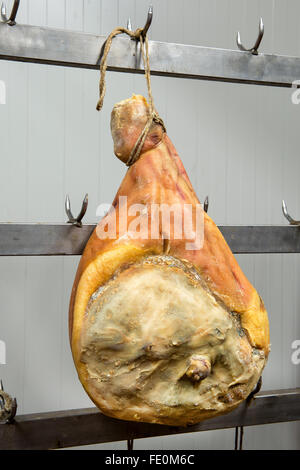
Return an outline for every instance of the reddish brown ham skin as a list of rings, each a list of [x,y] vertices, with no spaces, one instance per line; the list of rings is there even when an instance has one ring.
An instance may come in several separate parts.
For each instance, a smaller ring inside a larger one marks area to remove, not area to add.
[[[102,252],[109,249],[112,244],[119,238],[118,221],[118,206],[119,196],[127,196],[128,205],[139,203],[150,205],[163,203],[170,204],[200,204],[181,161],[175,149],[168,136],[164,135],[160,145],[142,154],[138,161],[128,170],[113,202],[116,211],[117,228],[115,240],[103,240],[97,237],[96,228],[87,244],[79,265],[73,289],[70,308],[70,329],[72,325],[72,313],[74,297],[79,279],[86,266]],[[195,251],[188,251],[185,247],[185,240],[170,240],[170,253],[188,260],[200,268],[202,274],[213,292],[217,292],[220,297],[230,309],[234,306],[225,299],[230,298],[242,310],[246,308],[253,292],[253,288],[241,270],[236,260],[220,232],[210,217],[204,212],[204,244],[202,249]],[[136,244],[141,244],[145,247],[155,245],[162,246],[163,240],[151,240],[149,235],[148,240],[135,240]],[[129,223],[134,217],[127,216]]]

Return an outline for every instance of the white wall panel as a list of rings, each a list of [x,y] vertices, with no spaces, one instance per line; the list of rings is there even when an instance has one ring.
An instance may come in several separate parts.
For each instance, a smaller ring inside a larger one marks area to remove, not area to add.
[[[133,93],[147,93],[144,76],[107,72],[107,90],[103,110],[98,114],[95,109],[98,96],[99,71],[0,61],[0,79],[6,82],[8,104],[0,105],[1,150],[0,220],[4,222],[65,222],[64,197],[69,192],[74,213],[79,211],[84,194],[89,192],[89,206],[85,222],[95,222],[98,203],[112,201],[126,169],[114,156],[109,124],[111,110],[115,102],[128,97]],[[299,143],[300,107],[291,103],[291,90],[170,78],[153,77],[152,85],[155,104],[182,159],[201,201],[208,195],[210,199],[209,213],[217,223],[238,224],[285,224],[281,211],[281,199],[285,199],[292,215],[300,219],[299,160]],[[7,343],[7,365],[0,365],[0,374],[8,390],[18,398],[19,413],[83,407],[92,405],[77,379],[69,348],[67,323],[69,296],[79,257],[4,258],[0,259],[0,339]],[[153,0],[154,16],[149,36],[156,40],[225,48],[236,48],[235,37],[239,29],[244,45],[252,47],[257,34],[259,17],[264,16],[265,36],[259,49],[263,52],[300,56],[300,32],[298,26],[300,4],[295,0],[256,0],[251,2],[244,0]],[[293,365],[291,343],[300,337],[300,259],[299,255],[239,255],[238,261],[263,298],[269,312],[272,348],[269,361],[263,375],[264,389],[300,386],[300,365]],[[144,25],[149,1],[143,0],[22,0],[17,18],[19,22],[106,35],[119,24],[125,26],[130,16],[133,28]],[[135,448],[177,449],[226,449],[234,446],[234,429],[176,436],[136,441]],[[245,448],[299,448],[300,436],[299,422],[245,428]],[[108,449],[125,448],[125,442],[93,446]],[[13,2],[8,0],[9,12]]]

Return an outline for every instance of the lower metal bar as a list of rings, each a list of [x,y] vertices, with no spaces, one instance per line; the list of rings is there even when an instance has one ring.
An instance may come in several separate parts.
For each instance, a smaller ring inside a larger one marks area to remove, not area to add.
[[[228,414],[204,421],[196,425],[185,427],[180,427],[124,421],[106,417],[95,408],[61,411],[17,416],[13,424],[0,425],[0,449],[53,449],[83,445],[136,439],[143,438],[203,431],[292,421],[300,420],[300,389],[295,389],[260,392],[248,406],[245,401],[235,410]]]
[[[8,224],[0,224],[0,256],[37,256],[60,255],[81,255],[86,244],[96,225],[84,225],[80,228],[67,224]],[[285,226],[218,226],[234,254],[235,253],[300,253],[300,227],[287,225]]]

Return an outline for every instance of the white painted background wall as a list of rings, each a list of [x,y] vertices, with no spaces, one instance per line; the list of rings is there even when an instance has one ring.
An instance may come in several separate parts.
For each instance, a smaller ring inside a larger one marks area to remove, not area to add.
[[[89,192],[89,207],[85,222],[96,222],[96,207],[101,202],[111,202],[126,169],[113,155],[109,126],[110,112],[115,102],[128,97],[134,92],[147,93],[143,77],[127,74],[107,73],[108,86],[103,112],[95,112],[99,73],[94,71],[0,61],[0,80],[6,81],[6,105],[0,105],[1,161],[0,222],[65,222],[64,199],[69,192],[74,213],[79,209],[84,193]],[[209,213],[218,224],[285,224],[281,209],[281,199],[285,198],[290,212],[296,219],[300,217],[299,162],[299,139],[300,107],[291,103],[291,89],[286,89],[153,77],[152,82],[155,102],[201,200],[208,194],[210,198]],[[41,257],[11,258],[1,257],[0,262],[0,338],[7,344],[7,365],[0,365],[0,375],[8,391],[17,396],[20,414],[92,406],[77,378],[70,354],[67,331],[67,316],[70,291],[79,257]],[[264,18],[265,33],[260,52],[300,56],[300,3],[296,0],[152,0],[154,15],[149,37],[157,40],[235,49],[235,33],[240,30],[244,44],[251,46],[257,35],[259,16]],[[244,255],[237,258],[246,274],[260,292],[268,309],[271,327],[272,352],[263,376],[263,390],[300,386],[300,366],[291,363],[291,343],[300,337],[300,257],[296,255]],[[107,35],[116,25],[125,25],[129,15],[134,28],[144,24],[149,0],[22,0],[18,15],[18,22]],[[234,447],[234,429],[135,441],[135,449],[229,449]],[[300,449],[300,423],[288,423],[245,428],[244,448],[249,449]],[[91,447],[106,449],[125,449],[126,442]]]

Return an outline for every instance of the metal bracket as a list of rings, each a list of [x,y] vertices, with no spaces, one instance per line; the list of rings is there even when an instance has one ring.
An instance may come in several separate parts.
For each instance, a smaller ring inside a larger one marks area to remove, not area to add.
[[[6,13],[6,5],[3,3],[2,2],[1,9],[1,17],[2,21],[6,23],[11,26],[14,26],[16,23],[16,21],[15,21],[19,6],[20,2],[20,0],[15,0],[12,8],[11,13],[9,18],[7,18]]]
[[[264,33],[264,24],[262,18],[260,18],[259,25],[259,33],[255,43],[253,47],[249,49],[247,49],[242,45],[241,41],[240,32],[237,33],[236,41],[237,43],[238,48],[242,51],[250,52],[254,55],[258,55],[258,49],[262,40]]]
[[[2,380],[0,380],[0,424],[9,424],[13,422],[16,415],[17,409],[17,403],[16,398],[12,399],[10,395],[4,391]]]
[[[293,225],[300,226],[300,219],[299,221],[295,220],[289,215],[287,211],[287,207],[284,200],[282,200],[282,211],[285,218],[289,221],[290,225]]]
[[[65,210],[68,217],[68,219],[67,223],[70,223],[78,227],[82,227],[82,222],[81,222],[86,212],[88,205],[88,194],[86,194],[84,198],[80,212],[76,218],[73,215],[71,211],[71,206],[70,202],[69,195],[66,196],[65,205]]]

